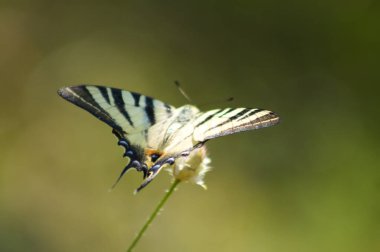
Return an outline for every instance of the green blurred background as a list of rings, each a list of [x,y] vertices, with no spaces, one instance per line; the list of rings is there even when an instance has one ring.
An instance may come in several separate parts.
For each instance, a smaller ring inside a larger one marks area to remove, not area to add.
[[[56,90],[62,86],[86,83],[109,85],[150,95],[177,106],[187,103],[172,83],[175,79],[181,81],[183,87],[198,105],[232,96],[236,99],[231,103],[213,103],[201,106],[203,110],[218,107],[258,107],[273,110],[281,116],[281,124],[271,128],[228,136],[208,142],[213,169],[206,177],[208,190],[189,184],[182,184],[143,238],[135,251],[380,251],[380,162],[378,141],[380,65],[380,5],[378,1],[296,1],[123,1],[4,1],[0,2],[0,153],[0,251],[124,251],[170,184],[170,176],[164,172],[148,187],[135,197],[132,192],[141,183],[141,174],[130,172],[112,193],[107,192],[126,162],[108,126],[58,97]]]

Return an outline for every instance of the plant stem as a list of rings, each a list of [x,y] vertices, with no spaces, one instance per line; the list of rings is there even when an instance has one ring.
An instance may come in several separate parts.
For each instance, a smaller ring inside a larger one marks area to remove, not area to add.
[[[149,217],[142,228],[137,235],[127,250],[127,252],[131,252],[133,249],[137,244],[149,226],[155,218],[163,206],[174,191],[177,185],[179,184],[180,180],[175,180],[169,189],[159,203],[155,209]]]

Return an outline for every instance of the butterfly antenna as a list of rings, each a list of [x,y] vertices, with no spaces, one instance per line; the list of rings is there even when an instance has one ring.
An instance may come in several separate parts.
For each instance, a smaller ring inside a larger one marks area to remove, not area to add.
[[[190,102],[192,102],[192,100],[190,98],[182,88],[179,82],[180,81],[175,80],[177,81],[174,81],[174,83],[181,94]]]

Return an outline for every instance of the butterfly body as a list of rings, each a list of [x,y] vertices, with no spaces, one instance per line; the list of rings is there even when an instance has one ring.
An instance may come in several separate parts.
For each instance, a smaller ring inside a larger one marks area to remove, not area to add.
[[[165,120],[154,125],[148,129],[148,147],[155,149],[160,149],[166,152],[180,148],[184,150],[189,149],[194,146],[194,143],[191,134],[194,130],[194,126],[191,122],[195,119],[197,115],[200,111],[194,106],[190,105],[186,105],[176,109],[173,113],[173,116]]]
[[[150,97],[129,91],[101,86],[85,85],[67,87],[59,89],[58,94],[65,99],[86,110],[113,128],[113,132],[119,140],[118,144],[125,148],[124,156],[128,158],[129,162],[120,175],[117,181],[132,167],[144,173],[144,182],[137,190],[144,188],[164,167],[173,166],[173,173],[184,180],[199,172],[198,168],[207,166],[209,162],[204,144],[209,140],[218,137],[243,131],[267,127],[278,123],[279,117],[271,111],[259,109],[239,108],[230,108],[218,109],[202,112],[196,107],[192,105],[187,105],[177,108]],[[202,180],[194,181],[202,185]]]

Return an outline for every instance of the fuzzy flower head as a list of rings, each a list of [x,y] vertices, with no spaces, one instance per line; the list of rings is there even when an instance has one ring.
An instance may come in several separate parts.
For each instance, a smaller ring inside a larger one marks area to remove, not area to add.
[[[182,181],[186,182],[189,181],[196,184],[201,186],[206,190],[206,186],[204,183],[204,177],[206,173],[211,169],[209,165],[211,161],[207,156],[207,152],[204,146],[193,151],[186,157],[182,158],[176,162],[174,166],[169,171],[176,180]]]

